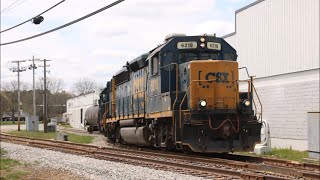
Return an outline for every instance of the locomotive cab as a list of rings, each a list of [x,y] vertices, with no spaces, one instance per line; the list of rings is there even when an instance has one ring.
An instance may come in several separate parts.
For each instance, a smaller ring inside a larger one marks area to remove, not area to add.
[[[238,64],[236,61],[217,60],[195,60],[180,65],[180,73],[181,91],[186,92],[181,101],[177,111],[179,116],[177,124],[181,134],[181,144],[197,152],[215,152],[244,151],[253,150],[255,143],[259,141],[261,124],[257,121],[251,108],[245,104],[239,99]]]

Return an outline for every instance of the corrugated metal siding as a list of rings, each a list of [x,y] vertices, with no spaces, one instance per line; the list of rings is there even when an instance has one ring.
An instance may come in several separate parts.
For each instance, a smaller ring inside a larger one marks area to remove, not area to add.
[[[239,66],[246,66],[251,74],[260,77],[264,77],[281,74],[319,68],[319,0],[265,0],[242,11],[236,12],[236,34],[225,38],[229,43],[237,49],[238,54]],[[241,78],[245,78],[244,73],[241,73]]]

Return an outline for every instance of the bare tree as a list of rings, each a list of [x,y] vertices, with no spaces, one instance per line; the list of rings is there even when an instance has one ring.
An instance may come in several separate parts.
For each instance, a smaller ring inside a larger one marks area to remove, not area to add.
[[[48,88],[50,91],[50,92],[54,94],[62,91],[64,86],[64,82],[63,79],[57,78],[49,78],[48,84]]]
[[[2,83],[2,85],[1,90],[4,91],[14,91],[18,90],[18,82],[14,80],[11,81],[5,82]],[[20,82],[20,89],[21,91],[28,90],[29,90],[30,86],[30,84],[26,82]]]
[[[3,91],[1,91],[0,94],[0,104],[1,102],[0,106],[0,110],[1,108],[0,113],[0,117],[2,118],[5,111],[7,111],[9,108],[9,104],[11,104],[10,99],[11,98],[9,98],[7,93]]]
[[[51,78],[47,78],[47,89],[51,92],[49,93],[55,94],[62,91],[64,86],[64,83],[62,79],[53,77],[49,77]],[[43,83],[44,79],[43,78],[39,78],[39,79],[36,84],[36,88],[40,90],[44,90],[44,81]]]
[[[73,87],[76,94],[78,95],[87,93],[92,92],[97,89],[97,83],[93,80],[86,78],[81,78],[75,82]]]
[[[6,82],[2,83],[1,91],[1,100],[5,101],[6,103],[6,110],[10,111],[13,120],[14,118],[14,113],[18,111],[17,106],[18,101],[17,97],[18,83],[17,81],[8,81],[10,82]],[[24,82],[20,82],[20,90],[22,91],[26,91],[30,87],[28,83]],[[0,113],[2,114],[4,112]],[[3,111],[5,110],[1,110]]]

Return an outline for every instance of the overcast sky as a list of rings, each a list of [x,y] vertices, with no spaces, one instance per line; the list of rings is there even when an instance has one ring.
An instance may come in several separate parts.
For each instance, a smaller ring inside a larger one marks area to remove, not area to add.
[[[211,34],[216,33],[219,37],[234,32],[234,15],[236,10],[254,1],[253,0],[133,0],[126,0],[118,5],[78,23],[63,29],[32,40],[10,45],[1,46],[1,82],[4,82],[17,79],[17,74],[8,70],[13,65],[7,62],[12,60],[31,59],[33,55],[37,58],[51,59],[48,77],[63,78],[66,90],[71,90],[74,82],[80,78],[86,77],[94,80],[101,85],[105,85],[106,81],[128,61],[152,49],[163,41],[165,36],[170,33],[184,33],[188,35]],[[7,42],[37,34],[66,23],[91,12],[113,2],[109,0],[67,0],[44,15],[44,21],[39,25],[28,23],[8,32],[1,33],[1,43]],[[24,21],[45,10],[61,0],[1,0],[1,30],[5,29]],[[21,81],[32,82],[32,71],[29,70],[21,73]],[[43,76],[43,69],[39,67],[36,71],[36,79]],[[16,1],[10,8],[4,9]],[[29,65],[29,61],[23,65]]]

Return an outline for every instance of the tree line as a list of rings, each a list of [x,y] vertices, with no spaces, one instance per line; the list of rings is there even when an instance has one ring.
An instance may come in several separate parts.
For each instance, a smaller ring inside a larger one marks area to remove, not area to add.
[[[47,94],[48,104],[47,109],[48,117],[62,117],[62,115],[66,110],[66,103],[67,99],[76,96],[90,92],[92,92],[98,88],[96,82],[90,79],[86,78],[80,78],[74,83],[71,91],[65,90],[65,85],[63,80],[59,78],[47,78]],[[1,82],[0,101],[0,117],[2,118],[4,114],[10,114],[13,120],[18,111],[18,98],[17,94],[18,90],[18,82],[13,80],[11,81],[7,81]],[[25,82],[20,82],[20,92],[21,110],[26,113],[33,115],[33,95],[32,84]],[[36,114],[39,115],[40,120],[42,120],[43,114],[43,107],[44,87],[43,78],[40,78],[35,85],[36,107]]]

